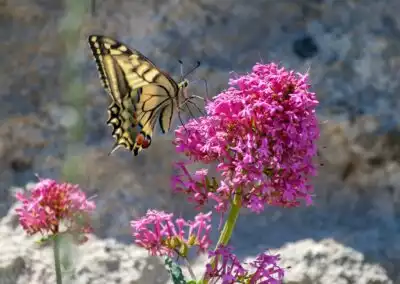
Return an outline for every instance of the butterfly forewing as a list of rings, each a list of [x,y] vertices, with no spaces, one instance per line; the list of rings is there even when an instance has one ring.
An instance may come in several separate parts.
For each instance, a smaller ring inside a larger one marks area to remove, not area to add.
[[[104,36],[89,36],[89,45],[91,49],[97,65],[101,80],[105,89],[108,91],[112,98],[120,103],[122,98],[123,97],[129,94],[130,91],[140,88],[150,83],[150,81],[146,81],[136,70],[143,70],[143,67],[140,66],[145,64],[145,68],[155,68],[152,63],[145,58],[135,51],[129,49],[124,45]]]

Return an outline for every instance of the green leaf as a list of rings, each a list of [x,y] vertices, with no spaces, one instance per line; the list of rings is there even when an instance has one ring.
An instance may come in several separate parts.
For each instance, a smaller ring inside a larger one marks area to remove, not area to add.
[[[192,282],[186,282],[182,272],[182,270],[178,264],[172,261],[172,259],[168,257],[166,257],[165,261],[165,265],[167,268],[167,270],[170,274],[174,284],[181,284],[194,283]]]

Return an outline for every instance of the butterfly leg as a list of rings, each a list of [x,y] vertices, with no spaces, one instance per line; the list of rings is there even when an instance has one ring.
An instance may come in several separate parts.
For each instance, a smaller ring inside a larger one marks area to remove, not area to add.
[[[207,80],[203,78],[198,80],[202,81],[204,83],[206,91],[206,96],[207,100],[210,100],[208,92],[208,87]]]
[[[181,117],[181,110],[182,110],[179,106],[178,109],[178,117],[180,121],[181,124],[187,133],[187,130],[185,126]]]
[[[202,111],[195,103],[191,101],[191,99],[193,96],[190,97],[185,99],[181,105],[178,109],[181,111],[183,111],[183,106],[187,105],[187,107],[188,111],[192,118],[196,118],[195,117],[190,107],[189,108],[189,104],[191,104],[195,106],[199,112],[203,115],[205,115]]]
[[[193,101],[190,100],[187,102],[195,106],[200,113],[204,116],[206,116],[206,113],[200,109],[198,105],[193,102]]]
[[[211,100],[210,99],[208,91],[208,84],[206,79],[202,78],[203,79],[197,79],[191,82],[191,84],[193,84],[199,81],[203,82],[205,87],[206,92],[206,96],[207,100]],[[190,97],[196,97],[194,98],[202,99],[204,101],[205,99],[204,98],[200,96],[193,95]]]

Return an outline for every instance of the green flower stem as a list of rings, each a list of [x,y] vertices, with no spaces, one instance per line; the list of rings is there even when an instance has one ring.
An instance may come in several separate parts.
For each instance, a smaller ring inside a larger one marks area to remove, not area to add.
[[[187,258],[185,257],[184,259],[185,263],[190,275],[191,275],[192,279],[195,279],[196,278],[191,266]]]
[[[53,240],[53,249],[55,266],[56,276],[56,283],[58,284],[62,284],[61,264],[60,261],[60,239],[58,235],[56,235]]]
[[[220,245],[227,245],[232,235],[233,230],[236,224],[237,218],[238,218],[241,206],[241,196],[237,194],[236,194],[232,203],[228,217],[225,223],[222,231],[216,246],[217,249]],[[206,284],[208,283],[208,281],[205,277],[205,275],[204,275],[201,283]],[[211,260],[211,266],[214,267],[215,265],[215,258]]]

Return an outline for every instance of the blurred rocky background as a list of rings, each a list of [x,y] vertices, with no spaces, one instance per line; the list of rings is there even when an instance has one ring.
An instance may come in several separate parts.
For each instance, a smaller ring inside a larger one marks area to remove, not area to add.
[[[171,142],[173,133],[155,138],[150,149],[135,157],[122,150],[108,157],[113,141],[105,122],[109,97],[102,88],[87,43],[87,35],[94,33],[115,37],[144,53],[163,69],[179,76],[178,59],[182,59],[187,69],[198,60],[203,63],[190,79],[206,78],[208,82],[208,93],[212,95],[225,88],[231,71],[242,73],[249,71],[256,61],[275,62],[303,73],[309,70],[314,90],[320,99],[319,116],[321,124],[320,155],[315,162],[321,165],[315,184],[315,203],[313,207],[288,209],[270,208],[263,214],[256,215],[243,212],[231,242],[242,259],[254,257],[261,250],[270,249],[282,254],[282,266],[288,267],[286,283],[306,284],[357,283],[400,283],[400,128],[400,0],[279,0],[191,0],[108,0],[68,0],[0,0],[0,215],[0,283],[54,283],[51,254],[47,249],[38,249],[31,238],[27,237],[18,225],[13,211],[14,191],[36,181],[35,175],[78,183],[96,200],[95,233],[89,242],[76,251],[77,267],[71,274],[74,283],[165,283],[169,281],[162,262],[133,246],[128,221],[144,214],[148,208],[164,209],[189,218],[196,213],[183,197],[171,193],[169,184],[173,163],[178,157]],[[205,94],[200,83],[195,89],[196,94]],[[202,260],[198,259],[195,265],[201,273]]]

